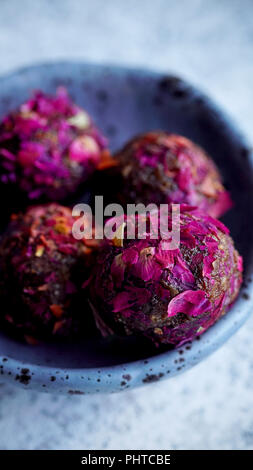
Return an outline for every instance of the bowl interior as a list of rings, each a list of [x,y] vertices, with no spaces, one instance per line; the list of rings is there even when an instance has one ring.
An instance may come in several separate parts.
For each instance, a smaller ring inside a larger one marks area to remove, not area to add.
[[[87,109],[109,140],[111,150],[115,151],[130,138],[141,132],[158,129],[185,135],[199,144],[213,157],[223,176],[226,187],[230,190],[235,206],[223,219],[230,229],[237,248],[244,257],[245,267],[245,279],[249,278],[252,267],[253,250],[251,221],[253,216],[253,208],[251,204],[253,192],[253,174],[249,151],[243,137],[239,134],[226,116],[204,96],[185,82],[173,76],[162,76],[158,73],[113,67],[71,63],[60,63],[35,66],[24,69],[0,79],[0,117],[26,100],[33,89],[40,89],[53,94],[59,85],[64,85],[77,103]],[[34,348],[18,342],[0,332],[0,355],[31,364],[66,369],[96,368],[131,362],[159,354],[155,349],[139,342],[135,338],[104,340],[97,335],[76,345],[40,345]],[[219,342],[223,342],[233,331],[231,327]],[[229,313],[222,323],[231,321]]]

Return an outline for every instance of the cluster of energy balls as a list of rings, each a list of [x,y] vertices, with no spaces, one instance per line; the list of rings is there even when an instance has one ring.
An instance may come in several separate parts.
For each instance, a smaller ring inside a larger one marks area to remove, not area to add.
[[[5,117],[0,124],[0,176],[1,192],[8,198],[12,193],[23,205],[22,212],[14,213],[1,238],[0,247],[0,274],[1,322],[30,343],[60,337],[71,339],[86,335],[90,316],[94,316],[97,327],[103,335],[142,335],[158,346],[162,344],[178,346],[199,336],[227,312],[237,297],[242,280],[242,259],[236,250],[227,228],[218,220],[233,204],[223,185],[220,174],[213,161],[202,149],[187,138],[162,131],[151,132],[135,137],[113,156],[109,153],[106,140],[87,112],[72,102],[65,89],[60,88],[54,97],[39,91],[16,110]],[[166,220],[161,212],[134,215],[135,223],[141,216],[146,226],[152,226],[154,214],[169,232],[172,228],[172,203],[180,203],[180,245],[170,250],[161,229],[157,238],[145,231],[145,237],[136,232],[131,240],[126,237],[127,215],[112,240],[75,239],[71,231],[76,219],[66,204],[67,197],[85,189],[87,181],[99,174],[116,184],[108,184],[113,190],[113,202],[121,203],[125,208],[128,203],[168,205]]]

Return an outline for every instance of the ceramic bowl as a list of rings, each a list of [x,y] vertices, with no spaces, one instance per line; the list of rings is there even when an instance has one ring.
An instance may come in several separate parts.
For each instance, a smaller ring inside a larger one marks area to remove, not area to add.
[[[197,340],[178,349],[162,352],[146,345],[132,336],[123,340],[117,338],[101,339],[98,335],[73,345],[42,344],[29,347],[0,332],[0,363],[1,381],[7,381],[27,389],[68,394],[85,394],[120,391],[174,376],[192,367],[218,348],[233,335],[245,321],[253,308],[251,280],[253,265],[253,204],[253,159],[247,142],[229,117],[201,92],[180,78],[147,70],[130,69],[113,66],[66,62],[51,64],[37,65],[21,69],[0,79],[0,117],[26,100],[33,89],[41,89],[47,92],[55,92],[57,86],[64,85],[77,103],[86,108],[109,139],[111,151],[115,150],[136,134],[155,129],[160,129],[185,135],[199,144],[213,157],[223,176],[226,187],[230,190],[235,206],[223,219],[230,229],[237,248],[243,256],[245,265],[244,284],[238,299],[228,314],[212,327]]]

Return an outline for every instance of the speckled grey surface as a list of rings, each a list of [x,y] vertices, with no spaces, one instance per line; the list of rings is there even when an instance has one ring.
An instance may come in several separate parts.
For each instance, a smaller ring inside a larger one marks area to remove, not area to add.
[[[173,70],[178,74],[182,74],[206,90],[238,120],[244,130],[250,134],[252,127],[252,80],[253,74],[251,5],[251,1],[182,1],[170,6],[168,1],[108,2],[62,1],[60,5],[52,2],[16,2],[1,1],[0,30],[1,73],[34,61],[70,57],[106,62],[118,61],[134,65],[148,65],[163,71]],[[0,447],[12,449],[109,448],[184,448],[253,448],[252,382],[253,378],[253,361],[251,350],[253,321],[251,318],[237,335],[211,357],[190,371],[169,381],[119,395],[86,397],[59,397],[18,390],[5,385],[0,388]]]

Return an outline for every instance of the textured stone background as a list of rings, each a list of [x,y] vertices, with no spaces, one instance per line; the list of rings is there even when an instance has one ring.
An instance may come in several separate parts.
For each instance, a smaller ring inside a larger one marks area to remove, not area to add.
[[[0,11],[0,73],[35,62],[70,58],[153,67],[159,70],[177,72],[203,88],[234,117],[249,136],[252,131],[253,113],[253,46],[252,0],[180,0],[176,2],[169,0],[113,0],[63,0],[59,1],[1,0]],[[108,396],[67,397],[46,395],[17,389],[4,385],[0,386],[0,449],[139,449],[232,449],[253,449],[253,364],[252,343],[253,317],[228,343],[204,362],[177,378],[129,392]]]

